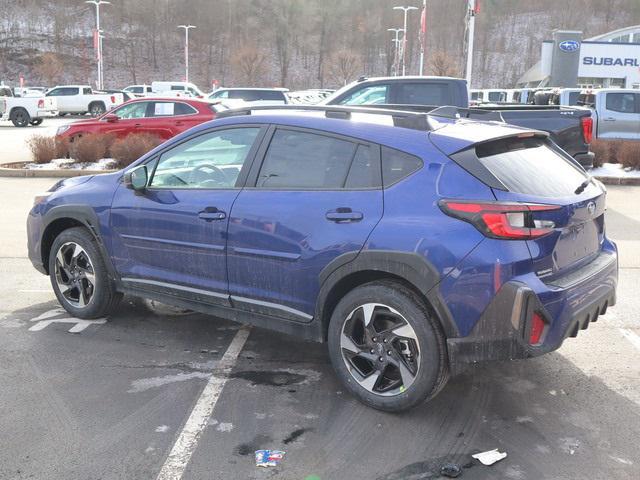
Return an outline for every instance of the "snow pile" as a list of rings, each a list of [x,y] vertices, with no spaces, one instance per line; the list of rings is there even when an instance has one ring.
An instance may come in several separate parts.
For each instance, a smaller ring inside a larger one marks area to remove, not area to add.
[[[25,164],[24,168],[28,170],[57,170],[70,169],[93,170],[104,170],[104,171],[117,169],[117,161],[113,159],[109,158],[102,159],[96,162],[77,162],[72,159],[62,158],[60,159],[53,159],[51,162],[42,164],[30,163]]]
[[[633,170],[629,168],[625,168],[620,164],[604,163],[602,167],[595,168],[590,171],[590,175],[597,177],[605,177],[628,178],[640,178],[640,170]]]

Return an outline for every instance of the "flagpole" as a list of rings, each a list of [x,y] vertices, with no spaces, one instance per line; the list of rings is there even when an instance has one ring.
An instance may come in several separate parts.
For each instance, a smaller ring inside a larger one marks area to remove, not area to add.
[[[423,0],[423,8],[421,18],[421,34],[422,32],[421,41],[420,63],[419,66],[419,75],[424,76],[424,61],[425,55],[426,33],[426,0]]]

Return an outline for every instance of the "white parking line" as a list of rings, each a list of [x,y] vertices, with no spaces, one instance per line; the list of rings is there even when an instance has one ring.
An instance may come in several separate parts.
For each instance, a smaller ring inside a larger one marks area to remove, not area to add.
[[[630,330],[621,328],[620,330],[623,335],[636,349],[640,350],[640,338],[637,334]]]
[[[193,453],[196,449],[199,437],[206,426],[232,369],[251,331],[248,327],[243,327],[237,332],[227,350],[218,364],[216,372],[212,374],[208,381],[165,462],[158,475],[157,480],[180,480]]]

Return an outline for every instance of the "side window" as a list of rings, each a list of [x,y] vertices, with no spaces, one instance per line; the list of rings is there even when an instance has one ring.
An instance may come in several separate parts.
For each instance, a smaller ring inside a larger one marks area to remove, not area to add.
[[[83,88],[83,94],[86,95],[90,95],[92,92],[91,88]]]
[[[445,83],[426,82],[416,83],[402,84],[398,85],[398,97],[394,103],[403,104],[432,105],[447,105],[452,103],[450,96],[449,85]]]
[[[185,103],[179,102],[177,102],[173,105],[175,105],[174,109],[175,115],[190,115],[198,112],[197,111],[194,107],[193,107]]]
[[[423,166],[423,161],[418,157],[390,148],[382,147],[382,170],[383,184],[385,188],[390,186],[407,177],[419,169]]]
[[[376,188],[381,186],[381,170],[378,157],[374,152],[371,147],[364,145],[359,145],[350,168],[345,184],[345,188],[349,189],[364,188]]]
[[[259,132],[259,128],[253,127],[235,128],[212,132],[194,138],[177,146],[161,155],[150,183],[150,188],[170,189],[174,188],[203,189],[225,189],[234,188],[239,175],[254,142]]]
[[[326,136],[311,133],[280,129],[275,132],[266,154],[258,177],[257,186],[265,188],[319,188],[336,189],[343,188],[357,146],[351,142]]]
[[[218,91],[213,93],[210,97],[211,98],[228,98],[229,92],[228,90],[223,90],[225,91]]]
[[[142,87],[132,87],[128,90],[131,91],[133,93],[138,93],[136,94],[143,93],[143,91]]]
[[[353,92],[339,101],[339,104],[348,105],[384,104],[388,102],[388,97],[389,85],[375,85],[371,86],[366,86]]]
[[[71,96],[78,95],[80,90],[79,88],[64,88],[63,91],[62,95],[67,96]]]
[[[149,102],[135,102],[123,106],[113,111],[113,113],[121,119],[132,119],[141,118],[145,117],[147,109]]]
[[[606,106],[607,110],[623,113],[635,113],[635,94],[631,93],[606,93]]]
[[[46,96],[59,96],[60,94],[61,89],[54,89],[46,93]]]
[[[152,110],[151,111],[150,116],[157,117],[171,116],[175,115],[175,107],[176,103],[172,102],[153,102]]]
[[[181,85],[172,85],[170,88],[171,91],[184,91],[185,89],[185,87]]]

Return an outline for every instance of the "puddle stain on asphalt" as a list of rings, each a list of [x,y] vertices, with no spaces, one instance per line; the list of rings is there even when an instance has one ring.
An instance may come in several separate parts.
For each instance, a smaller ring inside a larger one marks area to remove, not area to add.
[[[272,441],[272,438],[267,435],[261,435],[263,434],[255,436],[250,442],[240,444],[235,447],[234,452],[238,455],[245,456],[254,454],[256,450],[263,449],[268,443]]]
[[[248,370],[238,371],[231,374],[229,378],[237,378],[245,380],[249,382],[254,386],[259,385],[280,387],[294,385],[302,385],[318,381],[321,375],[319,371],[303,369],[298,370],[288,369],[280,369],[278,370],[265,371],[255,370]]]
[[[312,430],[308,428],[300,428],[302,429],[297,429],[291,432],[283,441],[284,444],[289,444],[296,441],[299,438],[305,433]]]
[[[464,475],[464,470],[467,470],[479,464],[468,454],[439,457],[407,465],[395,471],[376,478],[376,480],[426,480],[443,478],[440,472],[442,465],[453,463],[460,465],[464,469],[462,476]]]
[[[230,378],[239,378],[248,381],[253,385],[262,385],[279,387],[302,383],[307,378],[303,375],[282,371],[239,371],[231,374]]]

